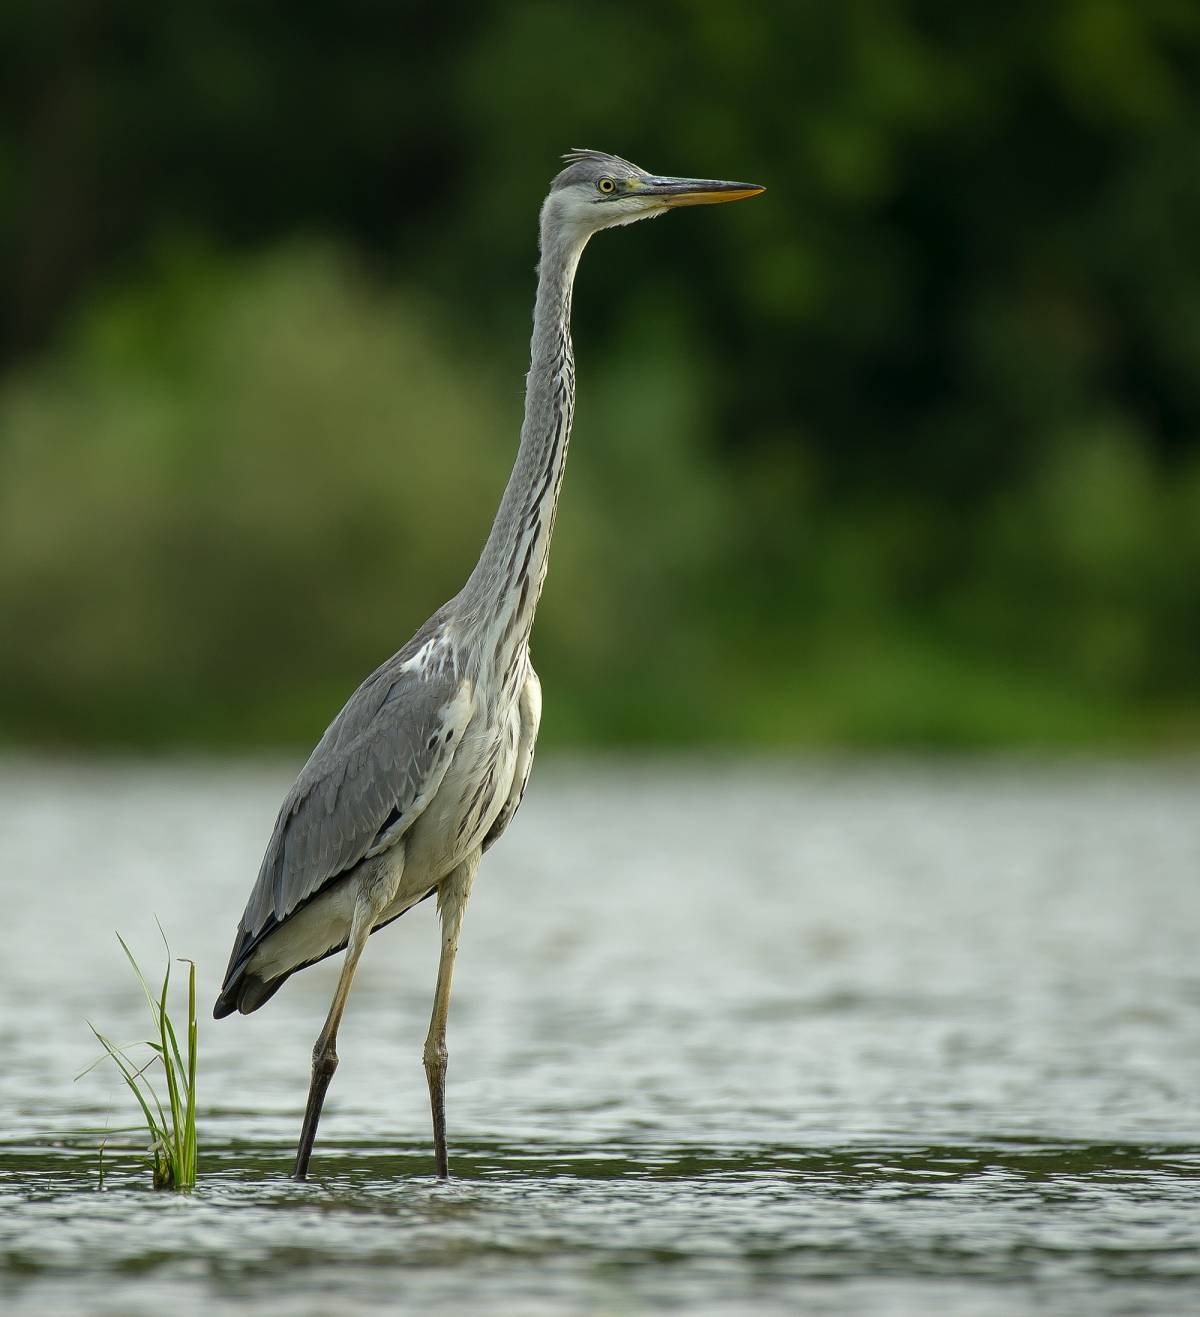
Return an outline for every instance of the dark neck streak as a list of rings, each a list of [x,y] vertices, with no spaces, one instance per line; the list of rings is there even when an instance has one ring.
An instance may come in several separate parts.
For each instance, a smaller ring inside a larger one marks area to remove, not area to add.
[[[570,335],[571,294],[574,276],[583,242],[555,236],[544,212],[542,224],[542,244],[524,419],[517,457],[483,552],[460,597],[462,614],[484,648],[483,660],[493,659],[502,670],[509,670],[512,658],[526,646],[548,565],[549,550],[568,447],[574,402],[574,365]]]

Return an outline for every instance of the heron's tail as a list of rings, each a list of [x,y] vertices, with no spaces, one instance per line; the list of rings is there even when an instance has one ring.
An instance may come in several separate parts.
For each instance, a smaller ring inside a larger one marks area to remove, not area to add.
[[[213,1018],[223,1018],[235,1012],[249,1014],[265,1004],[293,974],[344,950],[347,942],[342,940],[312,958],[290,966],[278,975],[266,979],[248,969],[252,954],[265,938],[280,925],[273,923],[253,936],[240,927],[226,974],[225,981],[214,1007]],[[373,934],[411,909],[411,904],[372,929]],[[418,904],[434,895],[437,889],[434,885],[412,905]]]
[[[263,1005],[283,986],[290,974],[286,974],[270,980],[264,980],[253,974],[243,971],[226,983],[218,997],[213,1010],[214,1018],[223,1018],[237,1011],[243,1014],[251,1013]]]
[[[214,1018],[220,1019],[236,1011],[247,1015],[265,1004],[283,985],[291,971],[267,979],[251,971],[249,965],[254,952],[272,928],[264,929],[256,935],[239,926],[221,990],[214,1007]]]

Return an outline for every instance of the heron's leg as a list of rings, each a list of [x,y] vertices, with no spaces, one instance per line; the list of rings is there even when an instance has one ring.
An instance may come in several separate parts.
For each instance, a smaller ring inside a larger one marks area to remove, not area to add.
[[[306,1180],[318,1124],[327,1090],[338,1064],[336,1049],[337,1032],[358,963],[378,913],[378,906],[361,894],[356,902],[344,962],[327,1019],[313,1049],[312,1076],[293,1175],[296,1180]]]
[[[438,888],[438,903],[442,924],[441,952],[431,1020],[423,1055],[431,1102],[437,1177],[442,1180],[449,1179],[445,1119],[445,1083],[448,1055],[446,1044],[446,1029],[454,964],[461,926],[480,856],[478,851],[453,871]]]

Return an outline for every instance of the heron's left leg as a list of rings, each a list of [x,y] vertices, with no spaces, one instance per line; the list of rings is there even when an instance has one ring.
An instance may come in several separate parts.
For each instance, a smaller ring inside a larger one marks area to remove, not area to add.
[[[311,1083],[292,1178],[302,1181],[306,1179],[316,1133],[326,1093],[338,1063],[336,1048],[337,1033],[358,963],[379,912],[379,903],[364,892],[356,900],[345,958],[328,1016],[313,1050]]]
[[[432,1016],[424,1048],[424,1058],[431,1103],[435,1150],[436,1173],[439,1179],[449,1179],[445,1121],[445,1081],[447,1066],[446,1028],[454,963],[460,930],[481,854],[477,851],[455,869],[438,887],[438,904],[442,927],[442,943]]]

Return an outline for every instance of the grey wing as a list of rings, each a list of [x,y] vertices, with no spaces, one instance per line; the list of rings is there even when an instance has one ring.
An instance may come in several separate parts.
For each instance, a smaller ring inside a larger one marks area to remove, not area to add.
[[[472,710],[471,682],[439,669],[426,650],[423,662],[419,641],[437,646],[438,638],[419,635],[357,689],[327,730],[283,802],[254,887],[242,918],[226,977],[226,984],[260,941],[314,894],[368,857],[397,843],[420,815],[439,786],[461,740]]]

